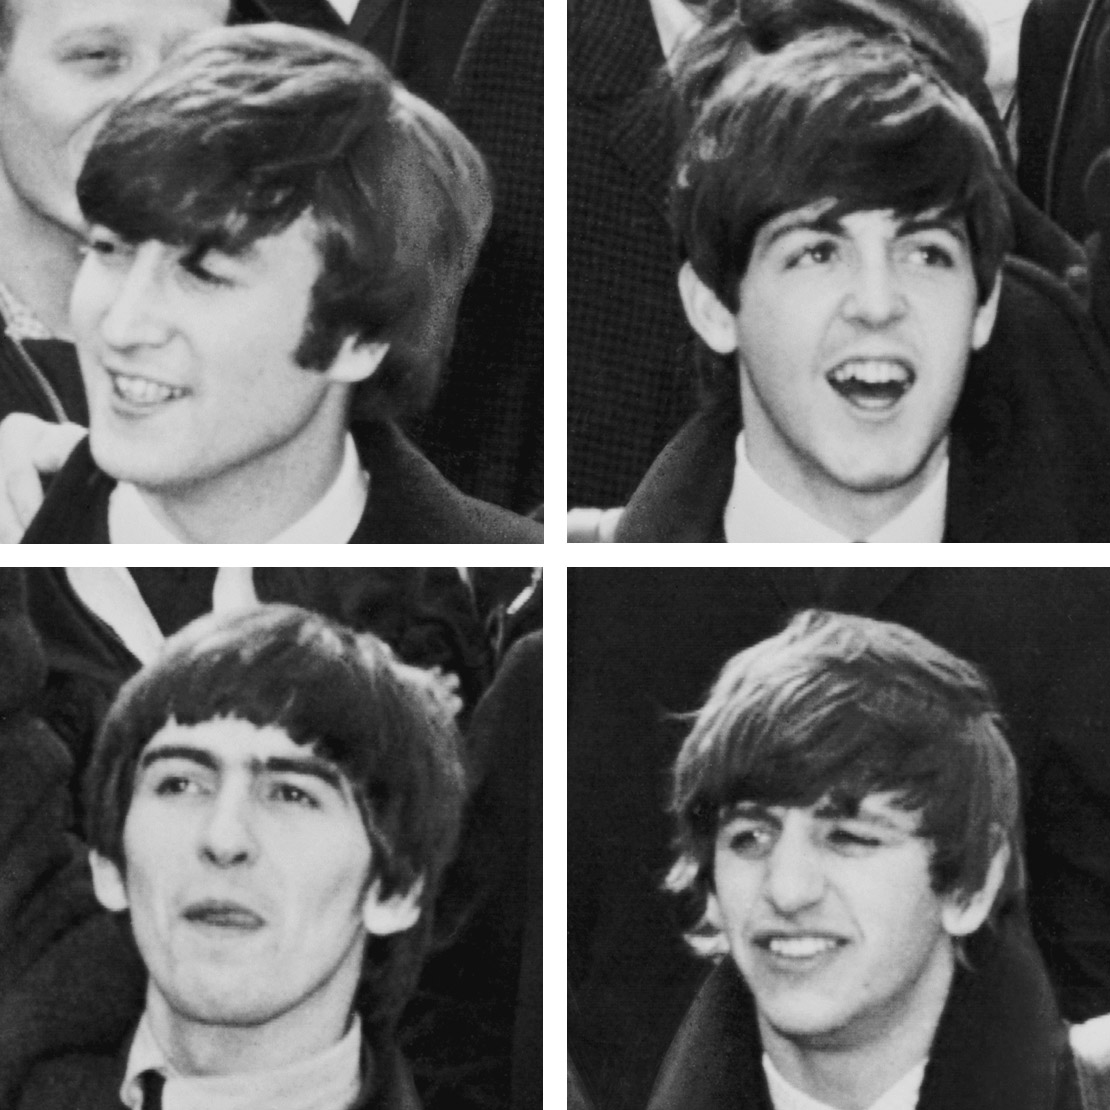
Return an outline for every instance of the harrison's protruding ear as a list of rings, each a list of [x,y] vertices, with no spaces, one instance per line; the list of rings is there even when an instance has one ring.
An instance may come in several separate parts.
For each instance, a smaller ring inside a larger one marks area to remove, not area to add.
[[[987,919],[1003,884],[1010,859],[1010,846],[1003,842],[996,850],[990,862],[985,880],[980,890],[969,895],[963,892],[955,892],[944,896],[941,911],[941,919],[946,932],[952,937],[968,936],[976,931]]]
[[[679,292],[690,324],[711,350],[719,354],[729,354],[737,348],[735,315],[697,275],[690,263],[686,261],[680,269],[678,277]]]
[[[971,346],[974,351],[981,349],[989,340],[996,320],[1002,284],[1002,275],[1001,270],[996,278],[994,286],[986,301],[978,309],[973,324]]]
[[[95,850],[90,850],[89,856],[95,894],[98,900],[104,908],[114,912],[122,911],[129,908],[129,901],[123,876],[115,863]]]
[[[378,368],[389,349],[389,343],[359,342],[352,336],[348,336],[343,342],[335,359],[325,373],[327,379],[334,382],[352,384],[368,379]]]
[[[374,880],[364,899],[362,914],[364,925],[369,933],[378,936],[384,936],[407,930],[416,923],[422,910],[421,901],[424,886],[423,877],[413,882],[408,889],[384,899],[380,893],[380,881]]]

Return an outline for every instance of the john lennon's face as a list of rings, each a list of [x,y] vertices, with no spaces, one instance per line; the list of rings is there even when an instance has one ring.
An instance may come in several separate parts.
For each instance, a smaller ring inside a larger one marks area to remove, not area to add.
[[[124,831],[125,876],[94,855],[98,894],[112,909],[112,882],[120,884],[139,948],[150,975],[148,1010],[172,1044],[176,1030],[200,1026],[295,1028],[307,1035],[345,1023],[359,976],[365,936],[364,906],[375,899],[376,886],[367,891],[371,849],[350,785],[336,768],[274,726],[260,728],[239,719],[218,719],[190,727],[168,722],[142,751]]]
[[[6,58],[0,64],[0,184],[24,210],[77,236],[85,226],[75,196],[75,183],[93,138],[110,109],[148,78],[179,43],[196,32],[224,24],[230,0],[10,0],[14,33]]]
[[[949,928],[959,928],[957,908],[930,888],[928,844],[915,835],[916,819],[893,806],[888,795],[871,795],[852,819],[837,815],[820,805],[807,808],[742,804],[720,827],[714,857],[715,893],[709,897],[709,916],[725,934],[732,956],[754,996],[765,1043],[779,1037],[804,1046],[860,1046],[891,1035],[892,1030],[920,1020],[947,991],[955,959]]]

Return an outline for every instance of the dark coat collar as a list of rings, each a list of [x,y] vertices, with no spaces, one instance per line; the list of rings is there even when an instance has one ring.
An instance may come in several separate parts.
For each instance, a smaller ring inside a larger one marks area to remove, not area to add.
[[[962,434],[961,424],[971,422],[958,416],[952,434],[945,542],[1074,542],[1085,538],[1066,512],[1066,500],[1057,476],[1012,438],[1006,420],[998,418],[993,429],[999,438]],[[617,542],[724,542],[723,518],[734,476],[738,417],[720,407],[703,409],[688,422],[662,452],[630,500],[616,531]]]
[[[391,423],[359,424],[353,428],[360,455],[371,474],[372,487],[364,516],[349,543],[441,543],[542,542],[542,526],[501,508],[464,495],[449,483]],[[108,543],[107,503],[115,482],[96,467],[86,438],[75,448],[65,466],[54,479],[43,505],[24,536],[23,543]]]
[[[959,969],[933,1044],[917,1110],[1061,1110],[1075,1099],[1064,1030],[1042,964],[1024,933],[1011,925],[1008,936],[977,961],[975,972]],[[761,1063],[762,1054],[753,1002],[731,960],[727,958],[714,970],[694,1002],[668,1054],[649,1104],[649,1110],[772,1110]]]

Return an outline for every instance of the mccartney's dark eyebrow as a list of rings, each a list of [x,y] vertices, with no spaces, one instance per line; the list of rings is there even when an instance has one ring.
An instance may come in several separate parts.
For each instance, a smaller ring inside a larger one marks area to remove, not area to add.
[[[903,219],[897,224],[897,235],[908,235],[923,231],[937,230],[949,233],[962,242],[967,242],[968,237],[964,221],[956,218],[936,213],[932,214],[921,214]]]
[[[343,795],[343,779],[339,770],[327,760],[314,756],[300,757],[273,757],[250,760],[250,770],[255,774],[262,772],[296,774],[317,778]],[[139,768],[144,770],[156,762],[179,759],[193,762],[213,772],[219,772],[222,762],[208,750],[187,745],[165,745],[143,753]]]
[[[766,250],[779,240],[795,232],[812,232],[839,236],[844,234],[843,219],[824,213],[813,215],[799,215],[792,217],[782,217],[782,222],[774,226],[761,246],[761,250]]]

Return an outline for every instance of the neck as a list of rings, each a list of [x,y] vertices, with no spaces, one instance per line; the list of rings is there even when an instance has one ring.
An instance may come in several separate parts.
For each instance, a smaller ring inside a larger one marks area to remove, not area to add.
[[[0,174],[0,239],[3,243],[3,251],[0,255],[0,278],[18,299],[32,311],[53,334],[64,337],[70,336],[69,298],[81,260],[80,251],[82,240],[78,233],[48,219],[29,208],[14,195],[7,180]]]
[[[249,1013],[237,1015],[234,1022],[222,1022],[172,1004],[151,979],[147,988],[146,1013],[151,1029],[171,1068],[183,1076],[230,1076],[272,1071],[309,1060],[339,1043],[350,1027],[354,997],[360,973],[363,947],[360,940],[334,976],[292,1007],[274,1016],[263,1015],[255,1021]]]
[[[296,438],[287,445],[209,479],[184,486],[142,492],[142,496],[158,518],[184,543],[268,543],[295,523],[320,501],[339,474],[343,459],[345,437],[330,433],[328,437]]]
[[[865,1110],[912,1069],[928,1057],[954,975],[954,957],[950,944],[940,945],[914,984],[896,1001],[840,1030],[827,1034],[799,1035],[777,1029],[760,1014],[758,1019],[763,1048],[780,1074],[797,1089],[838,1110]]]
[[[900,514],[928,485],[938,472],[947,456],[948,440],[947,435],[933,447],[920,467],[909,479],[890,489],[853,489],[838,484],[822,469],[782,445],[780,438],[772,429],[763,426],[757,417],[743,427],[749,463],[758,475],[783,497],[813,518],[851,541],[864,541]],[[757,405],[750,403],[743,406],[745,412],[757,413]]]

